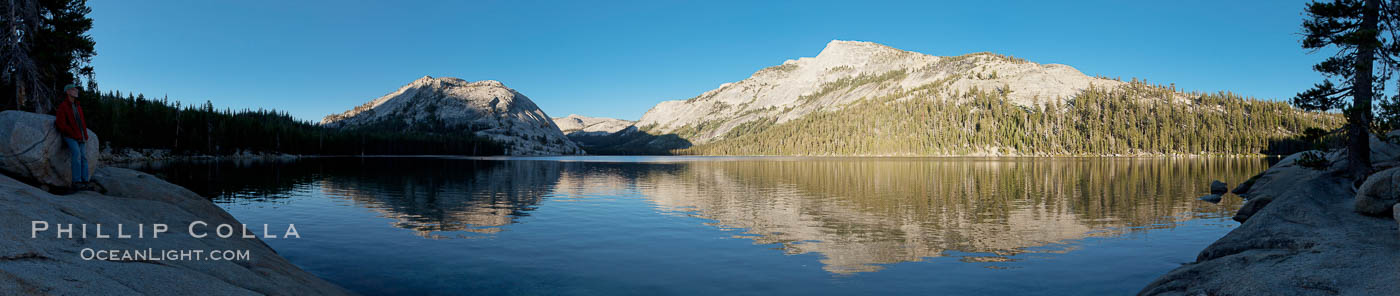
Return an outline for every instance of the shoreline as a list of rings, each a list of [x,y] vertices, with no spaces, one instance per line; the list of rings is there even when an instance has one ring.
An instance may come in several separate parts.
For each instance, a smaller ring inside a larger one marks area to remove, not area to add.
[[[54,128],[54,116],[18,111],[0,111],[0,138],[9,139],[0,143],[0,195],[0,225],[11,225],[0,229],[0,294],[80,295],[348,295],[353,293],[303,270],[280,255],[259,237],[214,235],[203,233],[183,233],[167,226],[188,225],[228,225],[226,233],[243,223],[205,197],[150,174],[103,164],[97,145],[88,145],[80,154],[88,160],[86,168],[75,170],[69,165],[75,160]],[[157,250],[178,254],[199,254],[172,260],[153,260],[149,258],[102,258],[101,252],[123,252],[132,250]],[[74,184],[73,173],[88,175],[89,184]],[[92,143],[101,143],[97,135],[90,130],[86,133]],[[89,224],[96,227],[93,237],[87,236]],[[136,229],[123,229],[121,225],[138,225]],[[146,237],[145,225],[150,225],[151,237]],[[108,224],[107,235],[103,234],[102,224]],[[79,237],[75,225],[83,225]],[[238,254],[232,258],[219,255]]]
[[[138,149],[122,148],[115,151],[105,146],[98,156],[97,160],[105,164],[118,164],[136,162],[173,160],[175,161],[196,160],[246,159],[279,159],[290,160],[309,157],[319,157],[279,153],[247,152],[240,152],[232,154],[222,155],[194,154],[176,154],[167,149]]]
[[[1386,183],[1371,187],[1354,185],[1350,178],[1344,177],[1347,166],[1345,150],[1325,151],[1326,168],[1313,168],[1297,163],[1302,153],[1289,156],[1258,175],[1253,183],[1233,192],[1245,198],[1245,203],[1233,217],[1240,225],[1199,252],[1196,259],[1160,276],[1141,290],[1138,295],[1291,295],[1300,294],[1383,295],[1400,291],[1400,272],[1390,272],[1389,262],[1400,262],[1399,212],[1381,216],[1358,213],[1364,195],[1394,196],[1396,188],[1392,178],[1400,167],[1400,144],[1389,143],[1372,136],[1372,162],[1376,170],[1365,183]],[[1382,203],[1365,196],[1365,203]],[[1400,135],[1400,131],[1392,131],[1390,135]]]
[[[0,173],[0,189],[8,193],[0,196],[0,215],[3,224],[26,226],[0,228],[0,285],[5,291],[26,294],[78,295],[85,294],[137,294],[160,295],[227,294],[304,295],[350,295],[354,293],[303,270],[280,255],[261,240],[263,236],[216,235],[213,225],[245,225],[205,197],[149,174],[105,165],[93,174],[96,190],[57,195]],[[64,225],[97,225],[96,236],[88,236],[86,227],[80,236],[70,232],[68,238],[62,235]],[[175,256],[159,258],[120,257],[133,251],[148,251]],[[184,225],[212,225],[203,233],[185,233]],[[153,225],[149,230],[121,229],[120,225]],[[101,224],[118,225],[115,229],[102,229]],[[154,225],[170,225],[166,232]]]
[[[1250,154],[1246,155],[1230,154],[1189,154],[1103,155],[687,155],[665,154],[594,154],[572,155],[490,155],[408,154],[321,155],[317,154],[310,155],[274,153],[241,153],[222,155],[194,154],[172,154],[164,150],[160,152],[139,152],[132,154],[114,154],[104,150],[99,159],[104,163],[114,163],[121,164],[137,162],[160,161],[223,160],[292,160],[308,158],[401,157],[421,157],[502,159],[616,157],[641,157],[710,158],[779,158],[802,159],[841,159],[845,158],[858,159],[1256,159],[1283,158],[1289,155]]]

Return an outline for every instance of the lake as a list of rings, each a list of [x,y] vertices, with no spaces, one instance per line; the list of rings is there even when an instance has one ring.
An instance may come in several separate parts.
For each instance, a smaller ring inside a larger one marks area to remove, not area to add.
[[[199,161],[132,163],[129,167],[153,173],[208,197],[247,225],[295,225],[302,239],[267,239],[266,243],[293,263],[318,276],[363,294],[597,295],[847,295],[851,294],[1100,295],[1133,294],[1161,274],[1193,260],[1200,250],[1238,225],[1229,218],[1242,202],[1232,194],[1218,205],[1197,201],[1214,178],[1234,185],[1267,168],[1271,160],[1222,158],[864,158],[714,157],[584,157],[514,158],[402,157],[307,158],[295,161]]]

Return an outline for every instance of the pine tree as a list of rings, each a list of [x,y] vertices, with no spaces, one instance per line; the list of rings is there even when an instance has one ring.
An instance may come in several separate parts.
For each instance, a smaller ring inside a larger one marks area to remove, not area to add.
[[[1314,66],[1314,70],[1323,73],[1327,78],[1313,88],[1300,93],[1292,100],[1293,104],[1301,108],[1312,110],[1342,109],[1346,113],[1349,171],[1354,178],[1363,178],[1371,172],[1369,141],[1370,130],[1373,122],[1373,98],[1378,90],[1383,91],[1385,83],[1391,76],[1393,69],[1400,68],[1400,61],[1395,60],[1400,51],[1400,44],[1397,40],[1397,26],[1400,22],[1396,3],[1379,0],[1333,0],[1329,2],[1310,2],[1305,10],[1308,18],[1303,24],[1304,38],[1301,45],[1306,49],[1315,50],[1331,47],[1339,49],[1335,55]],[[1337,78],[1341,84],[1334,84],[1331,78]],[[1374,65],[1378,60],[1382,66],[1378,69]],[[1344,101],[1347,96],[1351,98],[1350,102]]]
[[[0,52],[0,77],[0,92],[11,98],[0,102],[0,109],[22,109],[46,114],[53,106],[63,85],[70,83],[78,83],[78,78],[87,77],[89,86],[97,85],[91,80],[94,71],[89,64],[94,54],[95,41],[86,33],[92,28],[92,20],[86,16],[90,11],[85,0],[8,0],[0,3]]]

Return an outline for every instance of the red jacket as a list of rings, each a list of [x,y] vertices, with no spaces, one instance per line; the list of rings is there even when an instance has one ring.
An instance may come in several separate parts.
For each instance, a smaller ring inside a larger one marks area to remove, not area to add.
[[[84,141],[86,140],[86,121],[80,104],[75,101],[71,102],[65,99],[56,109],[56,125],[58,130],[64,137]]]

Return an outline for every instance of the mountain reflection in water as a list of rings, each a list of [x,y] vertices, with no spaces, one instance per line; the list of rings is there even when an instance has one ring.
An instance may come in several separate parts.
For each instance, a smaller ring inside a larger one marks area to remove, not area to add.
[[[303,190],[317,190],[329,198],[342,199],[392,220],[394,227],[413,230],[421,237],[434,239],[473,238],[504,231],[540,207],[543,201],[638,196],[650,202],[663,214],[704,218],[712,226],[736,231],[734,236],[781,249],[785,254],[819,254],[823,269],[836,275],[876,271],[889,264],[953,255],[967,262],[1005,262],[1024,252],[1065,252],[1075,248],[1069,242],[1087,237],[1114,236],[1151,229],[1168,228],[1188,219],[1224,217],[1239,206],[1240,199],[1231,197],[1216,205],[1196,201],[1212,178],[1235,184],[1268,167],[1260,159],[1106,159],[818,158],[636,158],[618,157],[546,159],[400,158],[360,158],[312,158],[289,162],[192,162],[131,164],[134,168],[150,171],[222,203],[274,202]]]
[[[1094,161],[1060,160],[873,160],[869,159],[759,162],[705,162],[690,165],[677,173],[651,174],[637,185],[642,192],[662,207],[691,209],[694,215],[718,221],[718,225],[743,229],[759,244],[781,244],[788,254],[821,253],[827,271],[837,273],[876,271],[883,264],[922,260],[955,251],[966,261],[983,262],[1006,261],[1027,249],[1092,236],[1114,235],[1143,229],[1172,227],[1173,223],[1200,215],[1218,216],[1239,205],[1204,206],[1195,201],[1202,183],[1207,169],[1202,163],[1188,162],[1122,160]],[[1220,178],[1235,181],[1247,179],[1250,168]]]

